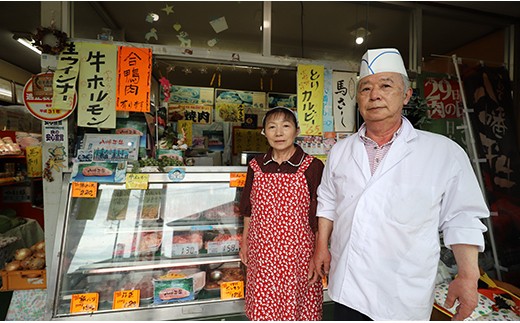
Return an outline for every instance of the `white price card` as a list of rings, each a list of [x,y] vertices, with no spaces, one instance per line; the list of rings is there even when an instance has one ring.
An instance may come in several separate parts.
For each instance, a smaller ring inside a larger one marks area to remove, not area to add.
[[[239,241],[237,240],[230,240],[228,241],[212,242],[208,242],[208,254],[221,253],[235,253],[239,252]]]
[[[185,243],[183,244],[173,244],[172,247],[172,256],[179,256],[198,255],[199,253],[199,248],[198,243]]]

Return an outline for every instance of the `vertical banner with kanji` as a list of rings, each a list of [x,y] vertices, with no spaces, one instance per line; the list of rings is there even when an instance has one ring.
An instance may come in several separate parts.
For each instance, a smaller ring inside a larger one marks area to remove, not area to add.
[[[117,60],[117,45],[88,43],[88,46],[81,46],[80,51],[79,95],[78,110],[78,126],[83,127],[115,129],[116,123],[116,82]]]
[[[332,91],[333,95],[334,123],[334,130],[337,132],[356,132],[356,99],[355,101],[356,93],[356,73],[340,72],[333,72],[333,79],[332,77],[333,89]]]
[[[121,46],[118,50],[117,83],[117,96],[116,111],[150,112],[151,69],[152,63],[152,50],[148,48],[125,47]]]
[[[423,89],[424,97],[428,105],[431,109],[428,113],[430,121],[421,125],[421,129],[445,135],[455,141],[464,148],[467,148],[465,135],[463,116],[463,104],[459,84],[457,79],[450,79],[443,77],[435,77],[431,76],[426,78],[418,84],[423,84]]]
[[[324,88],[324,67],[317,65],[299,65],[297,71],[297,76],[298,115],[298,119],[300,127],[300,135],[322,135],[323,131],[323,110]]]
[[[53,81],[53,87],[52,108],[62,110],[72,110],[75,106],[76,102],[75,98],[76,92],[76,84],[78,76],[80,63],[78,47],[82,45],[70,42],[58,56],[57,68],[54,74]]]

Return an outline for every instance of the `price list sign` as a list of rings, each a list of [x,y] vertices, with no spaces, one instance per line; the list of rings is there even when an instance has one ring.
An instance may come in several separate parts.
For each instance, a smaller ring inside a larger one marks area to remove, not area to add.
[[[179,244],[173,244],[172,247],[172,256],[183,256],[198,255],[199,253],[199,248],[198,243],[181,243]]]
[[[140,290],[122,290],[120,291],[115,291],[113,301],[113,309],[138,308],[140,303]]]
[[[73,294],[71,300],[70,309],[70,313],[91,312],[97,311],[98,309],[99,297],[99,293],[86,293],[82,294]]]
[[[232,282],[222,282],[220,286],[221,294],[221,298],[222,300],[244,298],[244,282],[242,281],[234,281]]]
[[[97,194],[97,182],[72,182],[72,197],[79,198],[96,198]]]

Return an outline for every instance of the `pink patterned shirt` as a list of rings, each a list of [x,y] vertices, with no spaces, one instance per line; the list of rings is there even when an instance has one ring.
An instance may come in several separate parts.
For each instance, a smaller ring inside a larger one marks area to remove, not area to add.
[[[364,123],[360,128],[359,133],[360,133],[360,137],[364,144],[367,152],[371,171],[372,176],[374,174],[377,168],[384,158],[389,150],[392,144],[401,132],[402,126],[396,131],[390,141],[380,146],[373,140],[365,136],[366,132],[366,127]]]

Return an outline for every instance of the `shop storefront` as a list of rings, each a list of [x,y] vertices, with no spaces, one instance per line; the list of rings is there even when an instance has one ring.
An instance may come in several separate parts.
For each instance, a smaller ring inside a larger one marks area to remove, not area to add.
[[[23,319],[21,304],[30,300],[40,304],[37,313],[49,320],[244,320],[245,268],[238,255],[244,225],[238,207],[249,160],[269,147],[261,132],[263,115],[271,108],[283,105],[298,114],[301,132],[296,141],[308,153],[326,162],[328,152],[336,142],[356,132],[362,121],[356,111],[355,89],[359,60],[365,48],[331,51],[314,44],[305,47],[302,42],[287,41],[276,26],[281,20],[298,21],[290,14],[298,7],[282,2],[222,3],[224,7],[244,15],[241,20],[232,20],[223,13],[203,22],[211,32],[202,32],[186,21],[187,4],[129,8],[128,19],[141,27],[125,31],[140,43],[123,41],[123,28],[100,28],[93,35],[80,13],[94,10],[98,16],[92,24],[116,27],[120,23],[105,16],[120,5],[113,3],[105,4],[65,3],[42,4],[42,21],[53,21],[53,27],[40,28],[36,37],[42,50],[41,65],[47,67],[29,79],[19,94],[20,103],[39,124],[38,150],[41,172],[31,177],[29,205],[44,204],[41,227],[45,229],[46,263],[43,267],[45,284],[14,294],[11,318]],[[396,28],[388,31],[388,37],[406,33],[394,47],[399,47],[404,56],[416,91],[412,103],[405,111],[418,128],[445,134],[459,143],[477,161],[479,153],[471,143],[485,133],[489,125],[463,112],[477,102],[462,102],[457,56],[441,55],[427,62],[421,62],[417,30],[423,19],[416,20],[409,28],[408,18],[422,16],[422,11],[404,6],[375,6],[370,8],[375,16],[390,12]],[[492,235],[486,237],[489,247],[480,261],[485,270],[496,273],[493,278],[507,277],[514,283],[520,262],[516,248],[500,236],[518,202],[505,196],[513,189],[482,182],[483,189],[500,191],[500,198],[490,195],[493,212],[507,213],[507,222],[503,217],[488,223]],[[508,154],[515,141],[487,135],[499,147],[496,158],[483,168],[483,175],[502,179],[500,155],[508,156],[514,164],[517,156]],[[370,36],[367,7],[353,5],[356,23],[351,36]],[[507,69],[483,72],[495,77],[493,85],[501,90],[505,85],[497,80],[508,76]],[[244,39],[232,24],[239,21],[245,30],[260,26],[261,31]],[[324,319],[331,319],[331,303],[324,280]],[[478,94],[480,71],[476,71],[470,88]],[[201,12],[192,12],[192,19],[202,22]],[[44,46],[47,36],[55,37],[55,44]],[[477,129],[473,137],[464,130],[469,125]],[[512,106],[505,98],[498,106]],[[448,263],[453,260],[448,253],[442,253]],[[130,34],[144,31],[141,38]],[[475,144],[490,147],[489,141]],[[18,248],[34,246],[39,240]],[[499,237],[493,236],[493,229],[498,229]],[[163,37],[176,40],[162,43]],[[333,33],[324,25],[325,34]],[[29,157],[30,148],[22,156]],[[10,271],[28,270],[20,267]]]

